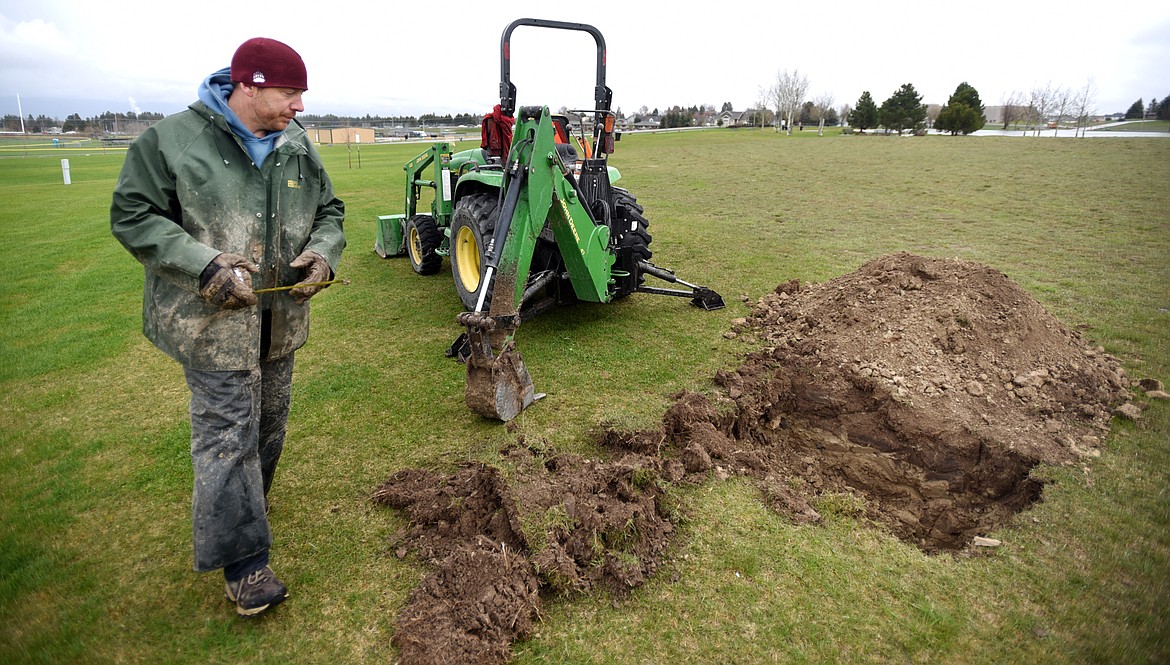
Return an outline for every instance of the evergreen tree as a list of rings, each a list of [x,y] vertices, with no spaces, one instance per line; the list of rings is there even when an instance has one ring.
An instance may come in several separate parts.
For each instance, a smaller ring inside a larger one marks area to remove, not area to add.
[[[940,112],[935,122],[935,127],[944,131],[948,131],[953,135],[960,133],[965,135],[980,129],[985,125],[984,109],[977,91],[964,81],[956,89]]]
[[[982,114],[985,108],[981,101],[977,90],[966,82],[961,82],[949,99],[948,104],[956,103],[956,102],[965,104]]]
[[[86,126],[86,122],[81,118],[79,114],[75,113],[70,115],[69,115],[63,125],[62,130],[66,132],[74,131],[77,132],[81,132],[85,130]]]
[[[1144,109],[1143,101],[1140,99],[1133,103],[1125,115],[1125,119],[1140,119],[1143,117]]]
[[[815,124],[814,118],[815,106],[812,101],[806,101],[801,107],[798,116],[798,123],[802,125],[810,125]]]
[[[858,100],[853,110],[849,112],[847,119],[850,126],[855,127],[863,132],[867,129],[877,127],[879,123],[879,110],[869,91],[864,91]]]
[[[1162,120],[1170,120],[1170,94],[1163,99],[1158,107],[1156,118]]]
[[[970,107],[961,103],[945,106],[941,110],[935,123],[935,127],[943,131],[948,131],[953,135],[961,133],[965,135],[981,129],[985,124],[985,117]]]
[[[900,133],[906,129],[915,130],[924,126],[927,110],[926,105],[921,103],[921,96],[916,91],[912,84],[907,83],[902,85],[894,94],[883,103],[879,110],[880,123],[888,130],[892,129]]]

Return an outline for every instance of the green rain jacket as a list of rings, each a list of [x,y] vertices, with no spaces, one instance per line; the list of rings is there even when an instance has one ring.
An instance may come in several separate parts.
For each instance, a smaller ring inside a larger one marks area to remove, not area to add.
[[[310,140],[298,122],[291,123],[259,169],[253,163],[224,119],[198,100],[186,110],[166,118],[144,132],[130,147],[110,206],[112,234],[145,266],[143,319],[146,338],[185,367],[209,372],[255,368],[260,359],[261,311],[271,311],[271,340],[267,360],[282,358],[305,344],[309,332],[309,304],[297,305],[287,291],[260,295],[258,306],[224,311],[199,297],[199,274],[221,251],[242,255],[260,266],[260,272],[252,277],[254,289],[290,285],[302,280],[301,271],[288,266],[305,249],[323,256],[335,273],[346,242],[343,231],[344,203],[334,196],[332,185]]]

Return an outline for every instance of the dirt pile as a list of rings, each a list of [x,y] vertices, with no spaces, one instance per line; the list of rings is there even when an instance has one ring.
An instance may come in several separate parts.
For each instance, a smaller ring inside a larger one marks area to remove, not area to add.
[[[1114,412],[1136,418],[1140,410],[1124,401],[1132,385],[1115,360],[1060,323],[1002,273],[978,264],[900,254],[879,258],[855,272],[819,285],[784,284],[757,301],[729,334],[758,342],[737,370],[717,373],[715,395],[682,394],[664,416],[661,429],[636,432],[606,430],[599,442],[613,460],[588,460],[522,442],[505,451],[501,469],[470,464],[447,476],[413,469],[397,474],[375,493],[375,500],[405,510],[412,525],[395,539],[399,557],[412,551],[435,565],[400,614],[394,639],[404,663],[506,662],[512,642],[529,634],[543,593],[631,589],[656,569],[673,534],[675,512],[665,499],[665,484],[739,475],[757,479],[769,504],[801,524],[818,522],[817,504],[827,498],[847,497],[861,514],[928,552],[959,550],[1040,498],[1042,486],[1029,473],[1039,464],[1065,464],[1093,454]]]
[[[876,259],[852,273],[819,285],[784,284],[757,301],[749,316],[736,322],[736,333],[764,342],[764,350],[751,354],[737,370],[715,376],[725,395],[713,401],[686,395],[666,415],[667,436],[689,455],[688,471],[701,470],[706,462],[762,479],[774,502],[798,519],[816,521],[807,497],[846,492],[864,498],[866,514],[899,537],[930,551],[959,549],[1038,499],[1042,487],[1028,475],[1037,464],[1063,464],[1094,454],[1116,406],[1124,402],[1130,383],[1117,361],[1062,324],[1004,274],[979,264],[899,254]]]

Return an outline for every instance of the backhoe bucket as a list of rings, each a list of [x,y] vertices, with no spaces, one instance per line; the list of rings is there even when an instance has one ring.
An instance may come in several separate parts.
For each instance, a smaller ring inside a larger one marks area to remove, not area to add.
[[[484,417],[506,422],[511,420],[540,397],[536,395],[531,377],[510,335],[510,326],[500,324],[505,322],[489,316],[466,312],[459,315],[459,323],[467,327],[469,354],[466,359],[467,376],[465,398],[468,408]],[[497,350],[493,350],[492,338],[497,338]],[[516,317],[498,317],[512,322]]]

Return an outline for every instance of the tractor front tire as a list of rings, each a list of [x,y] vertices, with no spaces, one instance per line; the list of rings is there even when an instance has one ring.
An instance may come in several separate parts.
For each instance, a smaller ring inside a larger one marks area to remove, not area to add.
[[[433,275],[440,271],[442,263],[442,256],[436,252],[442,243],[443,236],[436,223],[430,215],[415,215],[408,220],[405,229],[405,235],[407,254],[413,270],[420,275]]]
[[[484,252],[495,228],[499,213],[496,196],[489,194],[473,194],[463,198],[456,204],[451,221],[450,254],[452,273],[457,292],[466,310],[473,311],[477,304],[481,288],[488,288],[484,303],[484,311],[488,310],[491,300],[491,284],[483,285],[483,277],[486,266]]]

